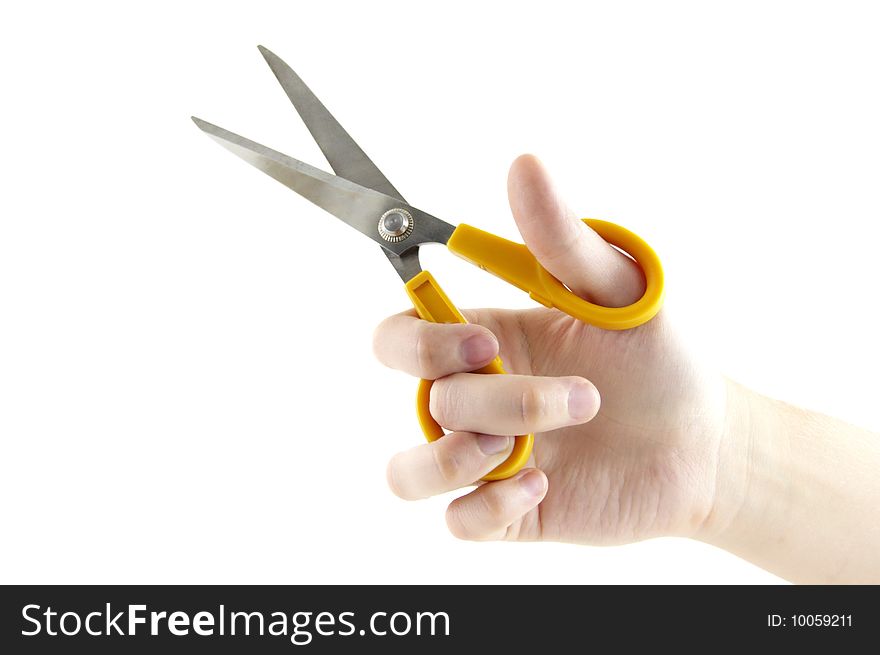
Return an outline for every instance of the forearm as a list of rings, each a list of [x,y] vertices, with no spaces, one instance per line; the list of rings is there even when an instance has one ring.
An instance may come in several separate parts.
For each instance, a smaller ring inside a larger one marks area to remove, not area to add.
[[[784,578],[799,583],[880,583],[880,436],[823,415],[792,407],[730,383],[726,438],[721,447],[714,508],[699,538],[736,554]]]

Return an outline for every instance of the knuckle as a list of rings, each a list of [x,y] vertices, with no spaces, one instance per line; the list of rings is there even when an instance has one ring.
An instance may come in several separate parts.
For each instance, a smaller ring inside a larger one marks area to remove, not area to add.
[[[416,361],[419,371],[422,376],[430,378],[434,377],[437,369],[437,349],[432,346],[431,331],[428,323],[421,323],[416,331],[416,342],[415,347]]]
[[[476,536],[463,518],[462,513],[462,508],[458,502],[453,502],[448,507],[446,513],[446,518],[447,526],[451,534],[455,537],[462,540],[476,540]]]
[[[432,452],[435,465],[441,480],[448,485],[456,483],[460,475],[462,460],[459,454],[456,441],[451,439],[442,439],[434,443]]]
[[[439,379],[433,385],[431,389],[429,406],[431,414],[438,423],[445,427],[455,429],[459,412],[460,411],[455,386],[450,379]]]
[[[523,425],[530,425],[536,423],[546,416],[547,410],[547,399],[545,394],[539,389],[532,387],[527,387],[520,393],[519,404],[520,418]]]
[[[480,494],[479,496],[482,507],[482,511],[490,522],[497,523],[501,521],[505,516],[506,504],[505,499],[503,495],[487,488],[485,493]]]

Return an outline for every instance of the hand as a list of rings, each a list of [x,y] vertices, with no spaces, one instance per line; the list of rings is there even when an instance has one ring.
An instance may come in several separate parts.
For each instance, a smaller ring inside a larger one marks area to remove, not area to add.
[[[420,499],[470,485],[505,460],[512,447],[512,435],[534,432],[536,441],[530,466],[510,479],[483,484],[450,503],[446,517],[452,534],[465,539],[555,540],[591,544],[612,544],[665,535],[696,536],[705,529],[715,506],[716,480],[726,425],[727,385],[720,375],[703,369],[689,352],[665,310],[647,324],[628,331],[604,331],[553,310],[538,308],[526,311],[480,310],[465,312],[469,325],[434,324],[419,320],[411,310],[385,320],[375,331],[375,352],[383,363],[418,377],[436,380],[431,393],[431,414],[452,433],[435,442],[419,445],[392,458],[388,470],[389,485],[402,499]],[[583,298],[609,307],[634,303],[645,290],[640,268],[588,228],[562,204],[541,164],[531,155],[515,160],[508,179],[512,213],[527,246],[545,268]],[[480,375],[468,373],[488,363],[499,351],[509,375]]]

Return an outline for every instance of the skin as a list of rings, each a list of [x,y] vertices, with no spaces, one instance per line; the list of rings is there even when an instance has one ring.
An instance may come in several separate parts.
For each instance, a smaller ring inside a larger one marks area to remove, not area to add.
[[[469,325],[432,324],[418,319],[412,311],[387,318],[375,331],[374,348],[379,361],[411,375],[436,380],[431,393],[431,414],[452,433],[440,440],[397,454],[388,465],[390,488],[403,499],[415,500],[471,486],[510,455],[514,434],[535,433],[535,447],[529,466],[510,479],[482,484],[451,502],[446,515],[449,528],[456,537],[474,540],[546,540],[610,546],[658,536],[684,536],[713,543],[795,582],[880,582],[880,448],[877,436],[832,419],[772,401],[729,381],[699,361],[665,309],[649,323],[628,331],[604,331],[553,310],[539,308],[525,311],[486,309],[465,312]],[[624,306],[640,298],[645,288],[639,266],[610,246],[566,209],[539,160],[526,154],[512,164],[508,188],[512,214],[527,246],[545,268],[581,297],[604,306]],[[499,353],[511,376],[469,374]]]

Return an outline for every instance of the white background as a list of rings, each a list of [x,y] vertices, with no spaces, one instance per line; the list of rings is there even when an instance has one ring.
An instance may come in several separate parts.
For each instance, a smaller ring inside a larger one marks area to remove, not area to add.
[[[542,156],[578,213],[618,221],[646,237],[661,254],[668,272],[669,303],[682,323],[730,375],[769,394],[878,428],[877,262],[880,162],[879,21],[870,3],[813,2],[665,3],[376,3],[329,3],[89,3],[23,3],[4,9],[0,27],[2,141],[0,211],[0,579],[4,582],[313,582],[777,582],[776,578],[719,550],[695,542],[662,539],[619,548],[459,543],[445,531],[443,498],[409,505],[386,490],[383,470],[389,455],[421,440],[413,408],[414,381],[373,362],[371,330],[382,317],[407,306],[398,278],[374,245],[209,141],[188,119],[192,113],[324,168],[326,164],[255,47],[262,42],[293,66],[413,204],[452,222],[465,221],[516,239],[504,186],[510,160],[526,150]],[[530,306],[522,294],[435,247],[423,259],[460,306]]]

